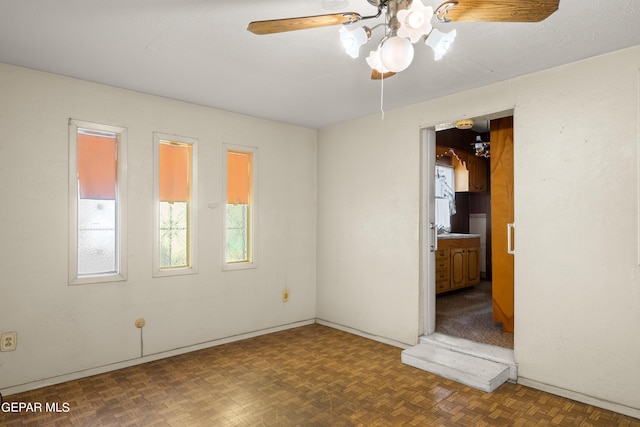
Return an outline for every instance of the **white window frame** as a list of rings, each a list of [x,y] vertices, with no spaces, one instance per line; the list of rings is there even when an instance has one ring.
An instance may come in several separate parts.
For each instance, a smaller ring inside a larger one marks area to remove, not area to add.
[[[223,208],[223,230],[222,271],[229,271],[251,269],[257,268],[258,252],[257,235],[258,237],[258,223],[257,219],[258,211],[258,148],[246,146],[227,144],[223,144]],[[226,261],[227,249],[227,216],[226,212],[227,198],[227,160],[229,151],[236,152],[252,153],[252,202],[250,212],[249,233],[248,237],[250,244],[251,261],[245,262],[234,262],[230,263]]]
[[[126,217],[127,207],[127,128],[76,120],[70,118],[68,123],[69,133],[69,248],[68,285],[78,285],[96,283],[115,282],[127,280],[127,225]],[[116,216],[116,259],[117,267],[115,273],[110,273],[91,275],[78,275],[78,170],[77,164],[78,160],[78,152],[77,137],[79,128],[99,132],[114,133],[118,135],[117,148],[117,167]]]
[[[153,132],[154,174],[154,207],[153,234],[154,238],[153,251],[153,277],[160,277],[195,274],[198,274],[198,254],[197,250],[198,246],[197,217],[198,173],[197,158],[198,140],[194,138],[179,136],[157,132]],[[159,245],[159,213],[160,193],[159,172],[160,145],[161,141],[169,141],[178,143],[191,145],[192,165],[191,194],[190,206],[188,210],[189,214],[189,235],[188,239],[191,265],[187,267],[165,268],[160,268]]]

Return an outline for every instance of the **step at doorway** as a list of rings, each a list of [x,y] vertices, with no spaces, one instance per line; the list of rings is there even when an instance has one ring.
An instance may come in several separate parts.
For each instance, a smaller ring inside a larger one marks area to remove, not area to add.
[[[403,363],[486,392],[492,392],[507,381],[515,382],[517,378],[517,370],[514,360],[513,350],[475,342],[468,340],[436,333],[421,337],[419,344],[403,351],[401,359]]]

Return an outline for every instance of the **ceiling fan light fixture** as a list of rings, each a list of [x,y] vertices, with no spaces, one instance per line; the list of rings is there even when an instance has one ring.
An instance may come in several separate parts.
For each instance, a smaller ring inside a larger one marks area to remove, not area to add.
[[[447,33],[443,33],[433,28],[432,21],[451,22],[540,22],[558,10],[559,0],[447,0],[435,9],[422,3],[423,0],[367,0],[372,6],[377,7],[377,14],[363,16],[355,12],[348,12],[257,21],[250,22],[246,30],[258,35],[263,35],[314,28],[352,24],[365,20],[380,18],[384,12],[385,20],[371,28],[364,27],[351,32],[344,28],[340,30],[342,42],[348,54],[354,58],[359,57],[359,48],[370,39],[371,30],[380,27],[385,28],[385,36],[376,50],[370,53],[367,62],[373,70],[371,79],[378,79],[380,74],[388,77],[407,68],[413,60],[414,52],[413,44],[423,39],[434,51],[435,60],[440,60],[450,48],[456,36],[456,30]],[[321,0],[324,8],[343,8],[349,0]]]
[[[414,0],[411,4],[410,8],[401,10],[397,12],[397,18],[400,25],[396,34],[400,37],[405,37],[411,40],[412,43],[416,43],[422,37],[430,33],[432,29],[431,21],[434,12],[432,6],[425,7],[420,0]]]
[[[410,28],[415,29],[419,28],[423,26],[426,20],[424,14],[419,12],[411,12],[407,14],[407,16],[404,23]]]
[[[433,49],[434,53],[434,59],[437,61],[441,59],[448,51],[453,43],[457,34],[455,29],[448,33],[444,33],[436,29],[433,29],[430,35],[426,38],[425,44]]]
[[[413,60],[414,54],[414,49],[412,44],[409,39],[402,37],[394,36],[389,38],[381,45],[380,52],[380,59],[383,66],[389,71],[396,72],[400,72],[409,67]]]
[[[348,30],[346,26],[340,27],[340,39],[345,50],[347,54],[353,58],[357,58],[359,55],[359,51],[360,47],[368,41],[370,37],[371,33],[370,29],[366,27],[360,27],[353,30],[352,31]]]
[[[377,71],[382,74],[386,73],[391,71],[383,66],[380,55],[381,47],[379,46],[375,51],[371,51],[369,55],[365,60],[372,69]]]

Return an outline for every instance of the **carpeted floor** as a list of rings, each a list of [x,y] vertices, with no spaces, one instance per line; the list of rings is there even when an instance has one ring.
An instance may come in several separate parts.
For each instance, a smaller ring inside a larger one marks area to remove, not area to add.
[[[502,325],[492,321],[491,282],[484,281],[474,287],[445,294],[438,295],[436,302],[436,332],[470,340],[513,349],[513,333],[502,332]]]

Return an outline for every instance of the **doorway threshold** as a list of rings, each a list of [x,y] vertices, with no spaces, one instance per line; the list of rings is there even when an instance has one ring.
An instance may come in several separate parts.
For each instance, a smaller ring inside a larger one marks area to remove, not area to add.
[[[418,345],[402,351],[402,363],[424,370],[487,392],[492,392],[506,381],[517,382],[517,368],[515,362],[513,350],[438,333],[433,333],[427,336],[420,337]]]

